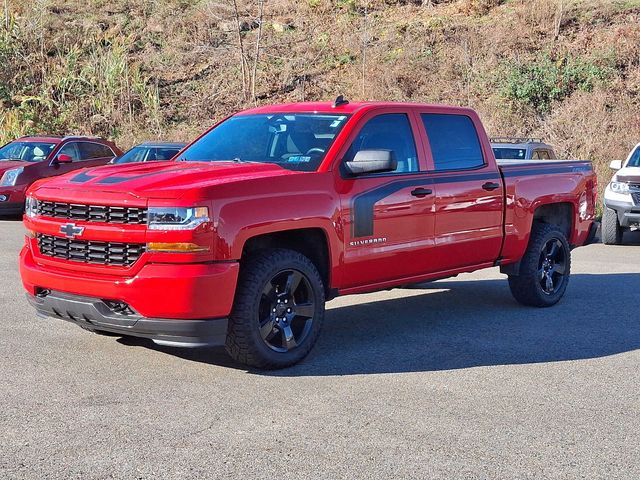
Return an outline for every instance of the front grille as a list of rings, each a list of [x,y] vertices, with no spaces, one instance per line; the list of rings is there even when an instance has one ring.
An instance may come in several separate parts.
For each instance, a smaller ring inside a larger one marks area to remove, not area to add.
[[[147,209],[135,207],[106,206],[75,204],[49,201],[45,200],[37,200],[36,214],[50,217],[91,222],[116,223],[119,224],[146,224],[147,220]]]
[[[37,241],[41,254],[52,257],[81,262],[97,264],[124,266],[128,266],[134,263],[142,254],[145,250],[145,244],[107,242],[76,240],[42,234],[37,234]]]
[[[640,192],[635,192],[631,194],[635,206],[640,206]]]

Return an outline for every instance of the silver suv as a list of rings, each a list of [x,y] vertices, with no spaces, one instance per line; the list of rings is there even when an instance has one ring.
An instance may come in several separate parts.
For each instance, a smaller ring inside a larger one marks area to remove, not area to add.
[[[545,143],[540,139],[536,138],[501,137],[491,138],[491,144],[496,160],[552,160],[556,159],[555,152],[551,146]]]

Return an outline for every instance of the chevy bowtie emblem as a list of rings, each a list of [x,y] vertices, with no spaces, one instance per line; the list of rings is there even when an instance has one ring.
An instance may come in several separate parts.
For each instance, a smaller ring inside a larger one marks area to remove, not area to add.
[[[64,234],[68,238],[74,238],[82,234],[85,228],[83,227],[79,227],[72,223],[68,223],[60,226],[60,233]]]

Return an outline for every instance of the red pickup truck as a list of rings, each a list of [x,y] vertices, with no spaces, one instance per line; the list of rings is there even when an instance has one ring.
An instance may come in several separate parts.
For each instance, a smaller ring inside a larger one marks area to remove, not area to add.
[[[496,266],[508,275],[512,293],[520,303],[545,308],[563,297],[569,278],[571,249],[589,243],[595,234],[596,179],[589,161],[508,161],[497,164],[482,124],[474,110],[445,106],[392,103],[349,103],[340,98],[334,103],[303,103],[255,108],[226,118],[181,151],[174,161],[96,167],[34,184],[28,194],[25,217],[26,243],[20,258],[21,276],[30,300],[40,314],[71,321],[87,329],[149,338],[158,343],[187,346],[225,344],[232,358],[259,369],[290,366],[305,357],[317,339],[323,321],[325,301],[337,296],[387,289]]]

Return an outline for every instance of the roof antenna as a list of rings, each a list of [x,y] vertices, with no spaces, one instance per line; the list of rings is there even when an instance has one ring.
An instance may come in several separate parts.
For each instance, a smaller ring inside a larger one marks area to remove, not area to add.
[[[335,100],[332,106],[332,108],[335,108],[344,105],[349,104],[349,101],[345,99],[343,95],[339,95]]]

